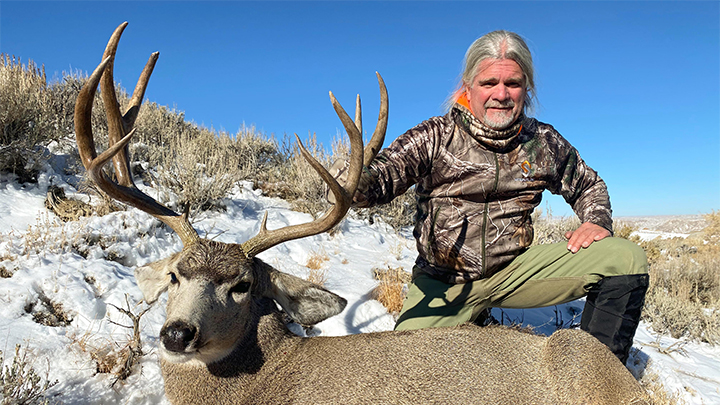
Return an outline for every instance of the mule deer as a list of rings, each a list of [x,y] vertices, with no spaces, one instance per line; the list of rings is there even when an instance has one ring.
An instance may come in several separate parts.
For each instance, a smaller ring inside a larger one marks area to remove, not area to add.
[[[290,403],[334,404],[426,404],[494,404],[505,403],[534,404],[615,404],[644,403],[644,391],[612,353],[593,337],[580,330],[560,330],[548,338],[499,327],[464,326],[400,332],[385,332],[336,337],[301,338],[288,331],[277,304],[296,322],[309,326],[342,312],[347,301],[328,290],[279,271],[257,258],[257,254],[279,243],[328,231],[342,219],[349,208],[364,162],[368,164],[383,143],[388,113],[387,92],[380,76],[381,107],[377,127],[369,144],[363,152],[359,102],[354,123],[331,94],[332,103],[350,138],[351,154],[348,181],[342,186],[299,144],[302,154],[328,184],[337,202],[325,215],[310,223],[268,231],[264,217],[259,234],[243,244],[226,244],[200,238],[187,219],[187,211],[180,216],[136,188],[129,169],[127,147],[149,77],[158,56],[153,53],[137,85],[127,112],[122,116],[113,89],[113,59],[125,22],[113,33],[101,62],[79,94],[75,114],[76,135],[81,158],[90,178],[109,196],[153,215],[178,233],[184,244],[183,250],[165,259],[136,269],[135,276],[147,302],[152,303],[167,290],[167,319],[160,332],[161,367],[167,396],[174,404],[267,404]],[[110,134],[109,149],[98,156],[95,149],[90,121],[93,98],[100,81]],[[113,159],[116,181],[105,174],[102,167]]]

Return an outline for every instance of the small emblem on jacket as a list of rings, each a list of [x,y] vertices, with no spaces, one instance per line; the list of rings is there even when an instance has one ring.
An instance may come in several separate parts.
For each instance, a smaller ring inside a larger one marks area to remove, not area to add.
[[[520,164],[523,176],[527,178],[530,174],[530,171],[532,167],[530,163],[526,160]]]

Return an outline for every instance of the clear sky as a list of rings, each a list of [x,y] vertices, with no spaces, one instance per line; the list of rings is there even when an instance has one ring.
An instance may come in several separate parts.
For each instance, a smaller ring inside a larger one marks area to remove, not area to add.
[[[362,94],[365,132],[373,132],[379,101],[375,70],[382,74],[389,90],[390,114],[386,145],[406,130],[428,118],[443,113],[441,105],[456,84],[465,50],[475,38],[495,29],[513,30],[526,38],[534,56],[539,107],[534,116],[559,130],[608,184],[615,216],[698,214],[720,209],[720,2],[692,2],[288,2],[130,2],[0,1],[0,52],[44,64],[49,77],[60,77],[62,71],[92,71],[100,60],[109,35],[123,20],[130,23],[121,40],[115,66],[115,78],[130,92],[151,52],[160,51],[160,57],[145,97],[185,112],[187,119],[235,133],[243,124],[277,137],[296,132],[303,138],[314,132],[327,149],[342,129],[327,96],[330,89],[348,110],[353,110],[355,94]],[[566,215],[571,212],[559,198],[550,198],[554,214]]]

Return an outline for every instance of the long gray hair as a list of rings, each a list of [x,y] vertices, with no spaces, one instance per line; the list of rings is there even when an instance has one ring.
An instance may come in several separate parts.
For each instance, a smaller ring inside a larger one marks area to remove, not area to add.
[[[521,36],[513,32],[502,30],[497,30],[484,35],[473,42],[466,52],[463,64],[464,68],[457,87],[444,104],[445,110],[449,110],[475,78],[478,67],[484,59],[509,59],[515,61],[520,67],[524,74],[526,93],[524,108],[526,112],[532,110],[536,101],[536,94],[532,56],[526,43]]]

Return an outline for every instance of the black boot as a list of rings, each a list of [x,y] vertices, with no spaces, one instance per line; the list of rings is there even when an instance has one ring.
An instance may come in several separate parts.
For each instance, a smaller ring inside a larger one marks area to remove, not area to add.
[[[648,287],[649,277],[646,273],[637,275],[613,276],[604,278],[588,293],[581,320],[581,329],[586,331],[608,346],[624,365],[627,361],[644,303],[645,294]]]

